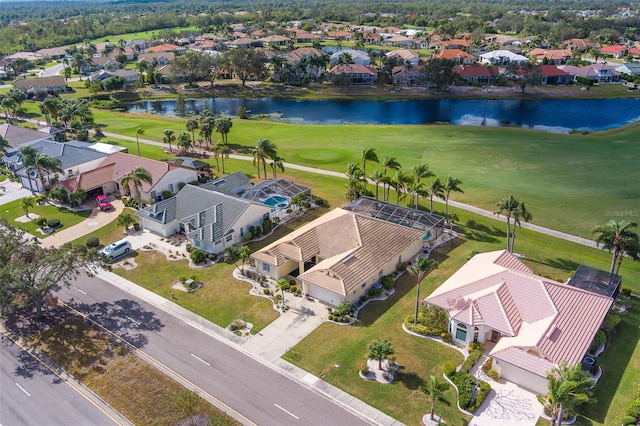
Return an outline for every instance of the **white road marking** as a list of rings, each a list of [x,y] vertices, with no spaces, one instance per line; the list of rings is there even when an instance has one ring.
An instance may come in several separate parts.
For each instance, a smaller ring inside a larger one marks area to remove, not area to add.
[[[208,366],[212,365],[211,364],[205,361],[199,357],[193,354],[190,354],[190,355]]]
[[[18,388],[24,392],[27,396],[31,397],[31,396],[22,386],[17,383],[15,383]]]
[[[81,293],[85,295],[86,295],[88,294],[84,291],[74,286],[74,289]]]
[[[289,411],[279,405],[275,403],[274,402],[274,406],[275,406],[286,413],[293,417],[297,420],[299,420],[299,417],[295,415]]]

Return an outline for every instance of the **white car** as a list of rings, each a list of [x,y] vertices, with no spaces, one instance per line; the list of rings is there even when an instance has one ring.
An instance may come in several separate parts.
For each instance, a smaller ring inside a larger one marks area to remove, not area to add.
[[[126,254],[130,252],[132,249],[131,243],[129,241],[122,239],[124,240],[117,241],[105,247],[101,252],[103,254],[110,260],[114,260],[114,259]]]

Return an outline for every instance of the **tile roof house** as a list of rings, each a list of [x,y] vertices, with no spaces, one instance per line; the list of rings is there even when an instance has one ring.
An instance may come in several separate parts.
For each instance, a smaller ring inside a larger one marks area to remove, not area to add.
[[[67,52],[65,47],[55,47],[53,48],[44,48],[37,51],[36,50],[36,54],[47,60],[53,60],[62,59],[66,56]]]
[[[134,213],[140,218],[142,227],[166,237],[182,230],[195,248],[199,248],[209,253],[222,253],[225,248],[243,241],[243,237],[248,233],[251,226],[260,226],[270,212],[270,207],[249,201],[204,187],[186,185],[174,196]]]
[[[329,70],[329,75],[336,77],[337,76],[346,76],[349,80],[349,85],[373,85],[377,76],[377,71],[375,68],[368,66],[356,64],[339,64],[341,65],[336,65]]]
[[[639,76],[640,74],[640,63],[636,62],[630,62],[617,66],[615,69],[617,72],[632,75]]]
[[[449,315],[449,331],[454,342],[465,345],[475,341],[484,342],[494,360],[493,368],[499,371],[502,378],[541,394],[547,393],[546,373],[564,361],[573,366],[582,361],[613,302],[612,298],[548,279],[534,274],[532,270],[509,252],[503,250],[477,254],[425,299],[425,303],[444,309]]]
[[[165,44],[161,44],[149,47],[145,49],[145,53],[169,52],[173,52],[177,55],[180,55],[186,53],[186,49],[184,46],[180,46],[173,44],[167,43],[163,43]]]
[[[398,263],[408,261],[423,249],[425,242],[437,229],[440,217],[362,197],[344,208],[337,208],[296,230],[288,235],[256,252],[251,256],[256,262],[257,271],[276,279],[288,276],[296,276],[302,287],[304,293],[332,306],[336,306],[346,301],[354,303],[384,276],[396,270]],[[433,216],[434,221],[426,221],[428,226],[423,226],[424,216]],[[400,219],[409,217],[418,219],[409,223]],[[392,214],[397,210],[402,210],[398,216]]]
[[[453,68],[453,72],[459,75],[466,81],[469,83],[492,84],[494,83],[496,78],[499,74],[499,70],[498,67],[479,65],[458,65]]]
[[[570,84],[573,79],[572,75],[558,68],[554,65],[541,65],[541,85],[547,85]]]
[[[421,67],[409,67],[405,65],[394,67],[393,66],[391,76],[392,74],[392,83],[400,85],[408,85],[410,86],[418,84],[424,84],[424,80],[425,74]]]
[[[615,82],[619,81],[620,73],[610,66],[602,63],[597,63],[582,67],[566,65],[559,66],[559,68],[575,77],[585,77],[602,83],[607,82]]]
[[[472,55],[460,49],[454,48],[445,49],[436,51],[433,55],[433,59],[437,59],[450,60],[454,61],[459,64],[470,65],[476,62],[475,57]]]
[[[411,50],[405,49],[397,49],[386,53],[386,57],[392,59],[396,59],[398,64],[403,65],[408,63],[416,67],[419,63],[419,55],[415,52]]]
[[[565,49],[547,49],[535,48],[529,52],[529,56],[535,58],[536,62],[541,63],[546,59],[549,64],[559,65],[564,63],[572,58],[572,54],[571,50]]]
[[[152,202],[157,200],[158,195],[164,191],[177,192],[180,185],[197,180],[197,171],[178,167],[167,163],[120,152],[112,154],[105,158],[98,164],[91,169],[79,173],[61,184],[68,190],[73,192],[80,187],[89,193],[97,193],[108,194],[118,192],[125,192],[129,190],[120,187],[120,180],[138,166],[145,169],[151,174],[152,180],[151,184],[143,182],[140,192],[141,198],[144,202]]]
[[[66,82],[64,76],[52,76],[48,77],[40,77],[24,79],[18,79],[14,80],[13,85],[15,89],[19,89],[24,91],[28,94],[33,94],[37,92],[55,93],[66,91]]]
[[[175,52],[147,52],[149,53],[140,54],[138,57],[138,62],[146,62],[150,64],[156,63],[154,64],[161,66],[166,65],[171,62],[175,59]]]
[[[371,59],[368,53],[361,50],[346,49],[337,51],[330,56],[330,64],[337,64],[342,62],[343,55],[349,55],[351,58],[353,64],[363,65],[367,66],[371,64]]]
[[[603,47],[599,49],[600,51],[601,52],[605,54],[612,55],[614,58],[619,59],[628,55],[629,51],[629,49],[625,46],[618,44],[616,45],[612,45]]]

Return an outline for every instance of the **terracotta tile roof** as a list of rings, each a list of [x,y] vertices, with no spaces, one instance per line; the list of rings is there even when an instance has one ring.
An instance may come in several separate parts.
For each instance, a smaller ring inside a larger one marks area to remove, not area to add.
[[[178,167],[167,163],[133,155],[119,152],[111,155],[104,160],[98,167],[113,165],[113,172],[111,181],[119,181],[124,176],[132,171],[136,167],[141,167],[149,171],[152,177],[152,186],[144,181],[141,188],[143,192],[148,192],[168,171]]]
[[[506,251],[498,251],[476,255],[424,300],[429,303],[445,309],[451,317],[468,325],[483,325],[500,332],[504,335],[490,353],[494,357],[518,366],[544,378],[549,369],[564,360],[572,365],[581,361],[610,307],[614,299],[537,276],[518,259]]]
[[[442,59],[453,60],[468,59],[475,60],[475,57],[465,52],[460,49],[452,48],[454,49],[447,49],[441,50],[433,54],[434,59]]]
[[[570,76],[572,75],[558,68],[554,65],[542,65],[541,68],[543,77],[544,76],[554,77],[565,76]]]
[[[114,170],[115,166],[114,164],[107,164],[90,171],[82,173],[75,177],[62,182],[62,184],[69,192],[74,192],[78,189],[90,190],[113,181]]]
[[[607,46],[600,48],[600,51],[604,53],[615,54],[620,54],[627,50],[628,49],[624,46],[619,44],[617,45],[613,45]]]
[[[146,49],[145,48],[145,53],[156,52],[175,51],[179,50],[183,48],[174,44],[170,44],[166,43],[150,47]]]
[[[341,64],[333,66],[329,72],[331,74],[366,74],[370,75],[375,76],[377,75],[377,71],[374,67],[357,64]]]
[[[453,68],[454,72],[465,78],[482,77],[486,77],[497,76],[499,73],[498,67],[494,67],[481,65],[458,65]]]
[[[571,58],[572,54],[571,50],[565,49],[547,49],[535,48],[529,52],[529,55],[541,60],[546,57],[546,58],[554,60],[562,60],[566,59]]]

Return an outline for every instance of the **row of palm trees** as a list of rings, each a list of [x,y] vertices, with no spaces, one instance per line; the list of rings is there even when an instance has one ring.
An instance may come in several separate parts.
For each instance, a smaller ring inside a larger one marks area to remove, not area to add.
[[[493,213],[499,216],[501,214],[505,215],[507,226],[507,250],[512,253],[514,249],[516,234],[516,227],[521,225],[521,220],[528,222],[533,218],[532,214],[526,209],[525,203],[516,198],[512,195],[508,195],[510,196],[497,202],[498,209]],[[513,230],[511,227],[511,219],[513,219]]]
[[[258,140],[256,147],[252,149],[253,161],[253,165],[257,166],[258,180],[261,176],[260,171],[261,165],[263,170],[263,179],[267,180],[267,172],[266,168],[267,164],[267,160],[271,160],[270,165],[273,171],[273,178],[277,178],[277,170],[279,169],[284,173],[284,158],[281,158],[278,154],[276,145],[270,140],[262,138]]]
[[[395,157],[387,157],[381,162],[374,148],[363,149],[361,156],[361,164],[349,163],[347,169],[346,197],[351,201],[362,195],[369,194],[367,186],[369,180],[375,184],[375,196],[376,200],[380,199],[380,187],[382,191],[382,200],[388,203],[390,191],[393,187],[396,192],[396,205],[408,195],[409,199],[408,206],[414,208],[418,208],[421,197],[428,197],[430,201],[430,212],[433,213],[433,197],[439,198],[445,201],[445,217],[448,222],[452,219],[448,212],[448,205],[451,194],[455,192],[464,193],[461,187],[463,181],[449,175],[444,181],[440,180],[429,168],[428,164],[421,164],[408,171],[403,170],[400,164]],[[377,170],[367,177],[367,163],[380,163],[383,171]],[[432,178],[429,183],[424,182],[428,178]],[[387,174],[391,171],[395,171],[395,174]]]

